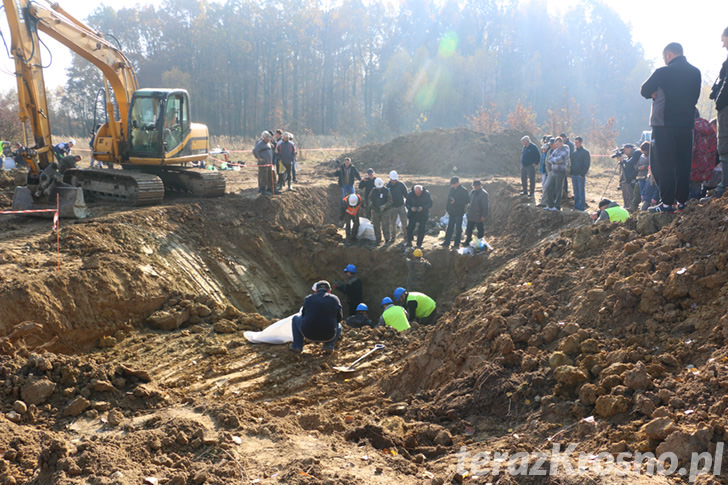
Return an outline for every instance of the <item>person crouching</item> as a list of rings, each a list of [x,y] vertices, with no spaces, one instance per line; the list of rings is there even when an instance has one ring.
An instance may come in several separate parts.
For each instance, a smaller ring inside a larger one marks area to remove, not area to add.
[[[290,350],[301,353],[303,349],[305,339],[315,342],[323,342],[323,351],[332,352],[337,341],[341,335],[342,329],[340,322],[343,318],[343,312],[340,300],[334,295],[330,293],[331,287],[327,281],[322,280],[315,283],[313,287],[314,292],[306,297],[300,315],[293,316],[292,323],[293,342],[290,346]]]

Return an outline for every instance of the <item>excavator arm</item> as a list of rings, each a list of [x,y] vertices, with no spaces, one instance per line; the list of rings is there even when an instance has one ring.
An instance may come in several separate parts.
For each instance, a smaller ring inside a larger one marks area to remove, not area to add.
[[[122,52],[102,36],[72,16],[55,3],[47,7],[41,3],[29,0],[3,0],[11,35],[11,52],[15,60],[21,119],[30,123],[41,170],[52,160],[50,125],[42,69],[41,51],[38,30],[48,35],[88,61],[101,70],[107,83],[106,93],[107,113],[115,113],[109,86],[116,100],[120,117],[117,121],[111,116],[109,129],[111,138],[118,141],[111,148],[111,158],[118,160],[122,149],[119,145],[127,140],[124,123],[128,118],[132,97],[138,86],[136,75],[130,62]]]
[[[225,179],[218,173],[193,171],[173,166],[208,158],[209,136],[206,125],[191,122],[188,93],[180,89],[139,89],[134,69],[126,56],[99,33],[91,29],[54,3],[50,4],[45,0],[2,0],[10,27],[12,55],[15,60],[21,118],[31,126],[35,145],[28,150],[29,182],[27,187],[17,187],[12,206],[17,209],[40,208],[39,204],[55,204],[57,194],[61,199],[61,213],[79,217],[78,205],[85,209],[84,194],[96,200],[124,201],[137,205],[159,203],[167,190],[204,197],[224,195]],[[93,156],[96,160],[137,170],[86,170],[54,163],[51,139],[51,130],[43,78],[39,31],[58,41],[102,71],[105,85],[107,122],[94,132]],[[37,153],[37,163],[33,159]]]

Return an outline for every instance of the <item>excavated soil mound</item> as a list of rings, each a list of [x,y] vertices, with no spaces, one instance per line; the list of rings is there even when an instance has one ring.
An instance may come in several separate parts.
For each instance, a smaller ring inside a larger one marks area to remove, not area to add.
[[[398,137],[387,143],[367,145],[340,157],[336,161],[340,164],[347,155],[363,175],[368,167],[374,168],[376,172],[385,174],[392,170],[408,173],[448,176],[453,175],[481,176],[506,175],[514,176],[520,173],[520,157],[522,132],[508,131],[493,135],[487,135],[462,128],[445,130],[439,129],[434,131],[415,133]]]
[[[531,249],[473,289],[460,295],[417,353],[383,386],[397,400],[416,394],[409,411],[412,416],[444,424],[473,438],[466,443],[471,453],[502,447],[515,451],[526,449],[550,450],[553,435],[562,443],[578,443],[577,451],[617,453],[621,451],[662,453],[675,452],[681,466],[690,464],[691,453],[713,452],[728,436],[726,422],[728,375],[728,317],[725,309],[728,302],[728,238],[725,229],[728,200],[719,199],[703,205],[692,202],[684,213],[675,216],[642,214],[625,224],[585,225],[566,230]]]

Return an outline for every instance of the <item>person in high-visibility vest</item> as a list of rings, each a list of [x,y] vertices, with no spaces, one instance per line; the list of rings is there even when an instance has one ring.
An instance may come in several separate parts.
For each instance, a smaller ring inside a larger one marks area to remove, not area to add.
[[[383,311],[379,320],[379,325],[386,325],[390,326],[399,332],[404,331],[410,328],[407,312],[403,307],[395,305],[393,301],[389,296],[382,299],[381,304]]]
[[[347,242],[351,242],[356,241],[360,225],[359,214],[362,204],[362,199],[360,195],[355,193],[343,197],[343,201],[345,209],[344,214],[344,219]]]
[[[423,293],[414,291],[408,292],[404,287],[397,287],[394,292],[394,301],[403,306],[407,311],[411,319],[425,325],[434,323],[436,304],[435,300]]]
[[[624,222],[630,218],[630,215],[628,211],[609,199],[602,199],[599,204],[599,210],[591,216],[595,224],[601,222]]]

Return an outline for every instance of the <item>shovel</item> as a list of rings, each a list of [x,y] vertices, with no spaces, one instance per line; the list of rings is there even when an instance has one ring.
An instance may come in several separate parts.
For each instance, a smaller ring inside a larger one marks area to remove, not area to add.
[[[377,351],[385,348],[384,344],[375,344],[374,348],[366,353],[360,357],[358,359],[348,366],[336,366],[332,369],[342,372],[353,372],[357,370],[357,365],[369,356]]]

